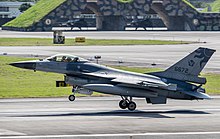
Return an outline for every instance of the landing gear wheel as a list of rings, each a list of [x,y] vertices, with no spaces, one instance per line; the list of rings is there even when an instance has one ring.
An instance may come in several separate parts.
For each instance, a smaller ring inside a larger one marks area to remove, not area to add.
[[[128,103],[128,108],[130,111],[134,111],[136,108],[136,103],[131,101],[131,102]]]
[[[128,104],[126,100],[121,100],[119,103],[119,107],[122,109],[126,109],[128,106]]]
[[[75,100],[75,96],[74,95],[70,95],[68,98],[69,98],[69,101],[74,101]]]

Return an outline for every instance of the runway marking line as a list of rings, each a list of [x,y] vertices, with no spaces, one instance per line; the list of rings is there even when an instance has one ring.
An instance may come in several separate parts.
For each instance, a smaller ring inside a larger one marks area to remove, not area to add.
[[[201,135],[216,134],[220,134],[220,132],[172,132],[170,133],[149,133],[127,134],[93,134],[83,135],[85,134],[79,135],[44,135],[28,136],[3,136],[1,137],[0,135],[0,139],[2,138],[7,139],[11,139],[28,138],[63,138],[67,137],[65,138],[74,137],[118,137],[129,136],[127,137],[136,136],[159,136],[164,135],[162,136],[167,135]]]

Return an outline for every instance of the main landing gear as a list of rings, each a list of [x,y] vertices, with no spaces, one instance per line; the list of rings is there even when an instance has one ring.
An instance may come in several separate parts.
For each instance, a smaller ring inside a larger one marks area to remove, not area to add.
[[[124,109],[128,108],[128,110],[133,111],[136,109],[136,103],[132,101],[132,97],[130,97],[130,101],[127,97],[120,96],[122,97],[122,99],[119,103],[119,107],[122,109]]]
[[[77,93],[78,87],[79,86],[73,86],[72,92],[73,94],[68,97],[69,101],[75,101],[75,93]]]
[[[75,101],[75,95],[69,95],[68,99],[70,100],[68,101]]]

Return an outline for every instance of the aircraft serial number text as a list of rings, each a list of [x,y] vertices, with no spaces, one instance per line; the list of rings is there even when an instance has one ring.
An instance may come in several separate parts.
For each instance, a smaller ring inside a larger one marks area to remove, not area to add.
[[[187,74],[189,70],[188,68],[180,67],[175,67],[175,71],[183,73],[186,73]]]

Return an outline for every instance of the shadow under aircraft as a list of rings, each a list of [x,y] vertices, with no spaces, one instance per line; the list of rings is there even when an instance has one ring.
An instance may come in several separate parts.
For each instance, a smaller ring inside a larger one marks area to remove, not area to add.
[[[67,113],[63,112],[58,114],[46,114],[28,115],[12,116],[15,117],[62,117],[79,116],[112,116],[132,117],[149,118],[176,118],[174,117],[173,117],[165,115],[163,114],[189,114],[194,115],[199,114],[197,115],[207,114],[211,114],[203,111],[187,110],[180,110],[162,111],[151,111],[153,110],[146,111],[142,111],[138,110],[134,112],[124,111],[118,110],[114,110],[116,111],[112,111],[96,112],[92,111],[88,112],[81,112]]]

